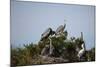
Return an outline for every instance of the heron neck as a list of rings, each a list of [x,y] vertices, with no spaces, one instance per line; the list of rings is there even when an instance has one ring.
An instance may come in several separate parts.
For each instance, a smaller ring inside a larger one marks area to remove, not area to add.
[[[84,44],[82,44],[82,49],[85,50]]]
[[[52,42],[51,38],[49,38],[50,42],[50,44],[51,46]]]

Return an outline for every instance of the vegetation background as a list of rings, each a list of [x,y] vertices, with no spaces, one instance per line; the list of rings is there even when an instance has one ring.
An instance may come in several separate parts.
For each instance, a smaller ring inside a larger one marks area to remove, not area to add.
[[[91,48],[90,50],[86,50],[84,55],[83,56],[82,60],[79,61],[77,57],[77,52],[75,47],[78,46],[81,50],[80,43],[83,41],[81,37],[78,38],[72,37],[69,39],[67,38],[68,34],[65,30],[64,32],[65,36],[61,36],[57,38],[55,37],[52,38],[52,42],[53,40],[52,45],[53,45],[55,49],[54,48],[54,53],[52,57],[50,57],[52,58],[48,60],[42,60],[44,59],[40,57],[42,49],[44,48],[46,44],[49,44],[49,39],[43,40],[42,44],[40,41],[38,44],[31,43],[29,44],[24,44],[24,47],[22,48],[12,48],[11,51],[11,64],[12,66],[16,66],[31,65],[46,64],[62,63],[65,63],[65,62],[57,60],[55,60],[54,59],[54,58],[58,58],[62,57],[63,59],[68,60],[66,63],[76,62],[84,62],[91,61],[95,61],[95,47]],[[49,61],[52,59],[54,60],[55,61]],[[75,42],[72,41],[75,40]]]

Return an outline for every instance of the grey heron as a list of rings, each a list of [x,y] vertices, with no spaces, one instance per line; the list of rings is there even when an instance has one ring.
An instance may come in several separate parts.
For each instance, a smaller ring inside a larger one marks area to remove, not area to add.
[[[41,36],[41,41],[43,41],[43,40],[48,38],[50,43],[49,46],[48,45],[46,46],[45,47],[41,53],[42,55],[46,52],[47,48],[49,48],[49,51],[47,55],[52,55],[54,48],[52,44],[52,39],[51,39],[53,34],[55,34],[55,32],[50,28],[48,28]]]
[[[66,26],[66,24],[62,25],[60,25],[55,32],[55,34],[58,34],[63,32]]]
[[[41,36],[41,40],[40,41],[42,41],[43,39],[47,39],[50,35],[52,35],[56,33],[50,28],[48,28]]]

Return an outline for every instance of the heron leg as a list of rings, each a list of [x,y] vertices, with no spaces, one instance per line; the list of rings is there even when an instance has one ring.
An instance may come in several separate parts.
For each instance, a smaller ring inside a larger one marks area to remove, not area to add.
[[[51,56],[53,53],[53,51],[54,47],[53,47],[51,38],[49,38],[50,42],[50,46],[49,53]]]

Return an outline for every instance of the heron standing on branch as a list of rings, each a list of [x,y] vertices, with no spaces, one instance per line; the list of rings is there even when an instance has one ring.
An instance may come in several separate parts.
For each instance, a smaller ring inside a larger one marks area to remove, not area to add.
[[[49,52],[48,52],[50,56],[53,54],[54,47],[53,47],[52,43],[52,39],[51,39],[53,34],[55,34],[55,32],[50,28],[48,28],[41,36],[41,41],[43,41],[43,40],[48,38],[50,42],[49,47]],[[44,49],[41,54],[44,54],[46,51],[46,49]],[[49,46],[45,47],[48,48],[48,47]]]

